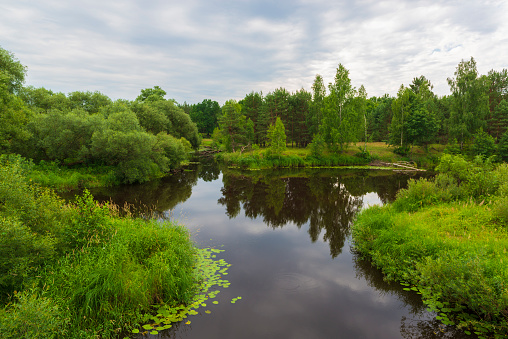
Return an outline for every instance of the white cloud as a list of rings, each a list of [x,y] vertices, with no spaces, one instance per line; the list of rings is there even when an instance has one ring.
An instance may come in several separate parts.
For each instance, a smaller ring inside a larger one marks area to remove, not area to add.
[[[0,5],[0,27],[2,47],[14,53],[28,69],[27,85],[41,86],[66,93],[77,90],[98,90],[113,98],[134,99],[142,88],[159,85],[178,101],[198,102],[208,97],[221,103],[230,98],[240,99],[252,90],[266,93],[282,86],[292,92],[302,87],[310,90],[315,74],[321,74],[327,84],[333,77],[339,62],[349,69],[353,84],[357,87],[364,83],[369,95],[395,94],[400,84],[409,84],[415,76],[424,75],[435,85],[434,90],[439,95],[450,93],[445,78],[452,76],[456,66],[462,59],[476,58],[480,73],[486,74],[489,70],[506,68],[508,25],[506,20],[508,5],[503,1],[340,1],[336,2],[322,1],[277,2],[259,1],[156,1],[144,2],[133,0],[119,2],[55,0],[35,3],[23,0]]]

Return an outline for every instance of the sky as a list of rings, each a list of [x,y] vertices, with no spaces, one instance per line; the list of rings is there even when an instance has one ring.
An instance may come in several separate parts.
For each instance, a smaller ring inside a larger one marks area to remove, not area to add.
[[[227,1],[211,0],[46,0],[42,1],[0,0],[0,47],[12,52],[27,69],[26,85],[49,88],[55,92],[98,91],[112,98],[134,100],[144,88],[159,86],[167,92],[167,97],[192,104],[207,99],[217,100],[221,105],[228,99],[240,100],[252,91],[266,93],[282,87],[293,93],[302,88],[310,92],[316,74],[321,74],[326,84],[332,82],[339,63],[349,70],[352,83],[358,89],[363,83],[369,96],[395,95],[402,84],[409,85],[413,78],[423,75],[434,85],[434,93],[440,96],[450,94],[447,78],[454,77],[455,70],[460,61],[475,58],[480,75],[493,69],[499,71],[508,67],[508,0],[469,1],[347,0],[234,0]]]

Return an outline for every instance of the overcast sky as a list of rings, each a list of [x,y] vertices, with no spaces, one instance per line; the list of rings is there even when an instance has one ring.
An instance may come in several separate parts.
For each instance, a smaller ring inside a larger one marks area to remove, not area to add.
[[[326,84],[332,81],[338,64],[343,64],[350,72],[354,87],[365,86],[369,96],[395,95],[401,84],[408,85],[414,77],[425,75],[434,85],[434,92],[439,95],[450,94],[446,79],[452,77],[458,62],[474,57],[480,73],[508,68],[508,0],[468,1],[341,0],[275,0],[265,1],[243,0],[220,1],[210,0],[78,0],[0,0],[0,46],[13,53],[28,69],[26,84],[66,93],[74,91],[99,91],[114,99],[135,99],[142,89],[158,85],[179,102],[196,103],[208,98],[223,104],[226,99],[240,99],[252,91],[270,92],[281,86],[292,92],[302,88],[310,91],[316,74],[322,75]]]

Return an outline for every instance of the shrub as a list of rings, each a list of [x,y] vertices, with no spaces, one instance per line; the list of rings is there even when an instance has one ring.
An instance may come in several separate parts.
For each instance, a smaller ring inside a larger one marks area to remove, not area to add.
[[[13,217],[4,217],[0,216],[0,259],[0,294],[0,300],[6,295],[11,293],[16,289],[21,287],[30,280],[33,280],[36,273],[43,265],[52,261],[55,255],[56,240],[50,235],[41,235],[31,232],[30,228]]]
[[[472,147],[473,155],[477,156],[478,155],[483,156],[481,157],[487,158],[495,154],[496,150],[495,139],[490,135],[481,129],[474,137],[474,141]]]
[[[397,211],[415,211],[420,208],[425,206],[434,205],[446,199],[442,194],[442,191],[438,190],[435,183],[425,178],[422,178],[418,180],[411,179],[409,180],[407,189],[401,189],[397,194],[397,198],[393,205]]]
[[[39,295],[35,290],[28,290],[15,295],[17,302],[8,306],[0,311],[0,333],[3,338],[61,338],[66,336],[67,330],[68,319],[62,314],[61,310],[53,300],[43,295]]]

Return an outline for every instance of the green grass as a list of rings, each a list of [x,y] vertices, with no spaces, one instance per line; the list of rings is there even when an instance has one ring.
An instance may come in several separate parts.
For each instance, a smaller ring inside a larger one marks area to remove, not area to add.
[[[47,188],[41,187],[26,176],[26,163],[20,158],[0,162],[0,263],[0,299],[5,304],[0,310],[0,338],[71,338],[114,337],[139,325],[145,315],[154,312],[153,305],[167,305],[170,309],[175,306],[190,303],[200,286],[201,275],[195,269],[198,253],[185,228],[167,221],[150,220],[118,217],[116,210],[107,205],[99,205],[88,192],[77,198],[75,202],[67,204]]]
[[[474,332],[482,337],[505,338],[508,334],[508,200],[506,179],[508,166],[502,165],[492,169],[488,162],[471,164],[460,183],[452,181],[453,168],[441,173],[434,181],[425,179],[410,182],[408,188],[400,191],[394,203],[383,207],[375,206],[362,211],[352,227],[352,232],[355,249],[362,257],[371,259],[373,264],[382,270],[387,280],[400,282],[406,285],[408,290],[418,291],[431,310],[437,312],[438,318],[446,325],[454,325],[468,332]],[[455,164],[464,164],[456,157]],[[479,190],[478,185],[488,185]],[[483,181],[486,176],[488,183]]]
[[[265,169],[285,167],[287,168],[302,167],[325,167],[348,166],[364,166],[374,160],[380,160],[386,162],[411,161],[417,163],[418,167],[429,168],[433,169],[437,163],[438,157],[444,149],[444,145],[430,145],[427,151],[420,147],[414,147],[412,153],[407,156],[403,156],[393,153],[394,148],[384,143],[379,142],[367,143],[367,153],[362,153],[363,149],[363,144],[353,145],[340,154],[335,154],[325,151],[318,157],[312,156],[310,148],[294,148],[289,145],[280,157],[266,156],[266,148],[260,148],[250,149],[243,152],[223,153],[216,156],[219,160],[225,162],[228,166],[249,169]]]

